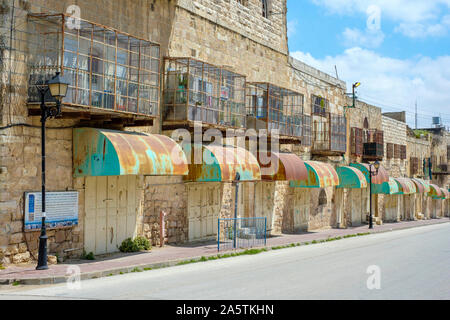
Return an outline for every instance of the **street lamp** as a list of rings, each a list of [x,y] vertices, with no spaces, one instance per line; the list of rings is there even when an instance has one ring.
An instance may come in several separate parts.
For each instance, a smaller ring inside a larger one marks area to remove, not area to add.
[[[370,208],[369,225],[369,229],[373,229],[373,225],[372,204],[372,176],[374,176],[378,175],[380,165],[379,161],[377,161],[373,164],[369,164],[369,178],[370,196],[369,194],[370,200]],[[375,171],[372,170],[372,168],[375,168]]]
[[[41,234],[39,240],[38,264],[35,270],[44,270],[48,269],[47,260],[47,240],[45,220],[46,220],[46,209],[45,202],[46,198],[45,189],[45,161],[46,157],[45,152],[45,124],[47,119],[57,117],[61,112],[61,103],[67,92],[69,84],[62,79],[58,71],[51,80],[47,81],[42,85],[38,85],[37,88],[41,96],[41,139],[42,187],[42,219]],[[56,101],[56,106],[46,106],[45,101],[45,97],[48,92]]]
[[[361,84],[360,82],[356,82],[356,83],[352,85],[352,90],[353,104],[353,108],[357,107],[356,106],[356,100],[355,89],[359,87]]]

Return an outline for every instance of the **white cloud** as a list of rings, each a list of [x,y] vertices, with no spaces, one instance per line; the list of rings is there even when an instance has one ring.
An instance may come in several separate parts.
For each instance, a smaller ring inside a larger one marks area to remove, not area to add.
[[[399,32],[409,37],[414,38],[424,38],[430,36],[436,37],[443,36],[447,35],[450,28],[450,15],[447,15],[442,18],[440,23],[431,24],[417,23],[401,23],[395,28],[395,32]]]
[[[312,0],[313,2],[326,8],[331,13],[346,14],[365,13],[368,7],[375,5],[379,7],[386,16],[395,21],[406,22],[419,22],[438,17],[443,7],[450,8],[450,0],[376,0],[378,1],[370,0]]]
[[[450,0],[380,0],[376,1],[372,0],[311,0],[312,2],[325,8],[329,13],[334,14],[346,15],[369,14],[368,9],[378,7],[383,17],[389,19],[398,24],[395,31],[414,38],[432,36],[440,36],[445,35],[450,28],[449,15],[442,17],[443,14],[448,12],[450,8]]]
[[[336,64],[340,78],[347,82],[348,90],[351,90],[351,84],[358,81],[363,85],[358,89],[360,97],[370,103],[383,107],[385,111],[398,111],[399,108],[409,112],[414,112],[414,105],[417,97],[420,103],[419,108],[420,113],[427,114],[429,118],[419,118],[421,126],[431,125],[431,116],[441,112],[448,115],[444,116],[450,119],[450,68],[450,56],[438,57],[434,59],[420,56],[404,60],[389,58],[376,53],[370,50],[355,47],[345,51],[341,54],[333,57],[329,56],[322,59],[316,59],[311,54],[302,52],[291,52],[292,56],[323,71],[331,73]],[[409,113],[410,124],[413,119]],[[449,121],[445,124],[450,125]]]
[[[370,48],[375,48],[380,46],[383,42],[385,37],[384,33],[380,30],[370,30],[368,29],[364,31],[355,28],[355,29],[346,28],[342,34],[346,47],[360,46]]]
[[[288,37],[290,37],[296,34],[297,32],[298,21],[296,20],[291,20],[287,22],[287,33]]]

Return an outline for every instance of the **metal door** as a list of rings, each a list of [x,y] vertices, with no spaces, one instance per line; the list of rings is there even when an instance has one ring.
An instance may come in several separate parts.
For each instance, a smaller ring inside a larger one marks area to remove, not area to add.
[[[309,214],[310,206],[310,194],[309,190],[301,188],[296,188],[294,191],[294,204],[293,213],[294,231],[298,232],[299,231],[307,231],[308,227]]]
[[[216,237],[217,231],[217,225],[221,206],[220,187],[220,183],[193,183],[188,186],[188,212],[189,230],[188,235],[189,241],[196,241],[212,239]]]
[[[362,224],[363,218],[365,215],[363,203],[363,194],[366,190],[358,189],[351,189],[351,204],[352,208],[351,221],[352,226],[359,226]]]
[[[274,206],[275,182],[257,182],[255,186],[255,202],[254,204],[255,208],[254,213],[255,211],[255,217],[260,218],[258,217],[263,217],[267,218],[267,230],[273,230],[273,214]]]
[[[85,227],[84,225],[85,250],[87,253],[92,252],[96,255],[116,252],[124,239],[128,238],[132,238],[136,236],[136,229],[137,209],[139,206],[139,202],[136,198],[136,190],[137,176],[112,176],[110,177],[86,177],[85,202]]]

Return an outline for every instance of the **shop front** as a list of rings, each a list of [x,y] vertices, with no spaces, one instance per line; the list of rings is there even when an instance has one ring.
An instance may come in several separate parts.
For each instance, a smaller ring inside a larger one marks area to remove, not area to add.
[[[143,187],[144,176],[183,176],[188,174],[188,167],[187,160],[181,148],[176,142],[165,136],[159,135],[91,128],[78,128],[73,130],[73,144],[74,178],[81,179],[84,186],[84,248],[86,252],[91,252],[96,255],[117,252],[123,240],[142,234],[142,224],[144,196]]]
[[[189,174],[184,178],[187,189],[188,205],[187,209],[188,229],[188,241],[200,241],[215,240],[217,236],[219,218],[234,218],[235,190],[237,181],[239,186],[238,201],[238,217],[245,217],[244,194],[243,190],[246,184],[253,183],[261,180],[261,172],[257,159],[249,152],[243,148],[227,146],[198,146],[192,145],[184,151],[190,155],[191,161],[189,168]],[[201,160],[195,159],[197,147],[201,152]]]
[[[337,187],[337,193],[340,193],[342,188],[344,192],[348,192],[347,201],[347,206],[344,205],[344,200],[342,203],[349,211],[349,215],[343,221],[338,217],[338,222],[344,222],[348,226],[360,226],[365,220],[367,209],[367,191],[368,183],[361,171],[353,167],[345,166],[347,167],[338,167],[336,170],[339,177],[340,183]],[[337,203],[340,218],[342,215],[342,206]]]
[[[310,211],[308,221],[308,230],[312,230],[327,227],[333,227],[338,226],[342,216],[342,210],[333,210],[333,202],[337,204],[336,207],[341,207],[343,199],[342,190],[338,191],[334,194],[336,188],[340,183],[339,176],[335,169],[331,164],[315,161],[305,161],[305,165],[307,170],[307,179],[300,181],[290,181],[290,187],[294,189],[296,199],[305,206],[309,203]],[[332,201],[334,195],[335,201]]]

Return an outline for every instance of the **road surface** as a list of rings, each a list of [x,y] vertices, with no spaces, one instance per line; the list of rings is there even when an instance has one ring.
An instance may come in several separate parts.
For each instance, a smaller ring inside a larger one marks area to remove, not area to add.
[[[253,256],[245,256],[163,269],[91,280],[81,282],[81,289],[68,289],[66,284],[42,287],[17,287],[6,289],[0,289],[0,299],[158,299],[218,300],[339,299],[450,299],[450,222],[442,225],[437,225],[354,238],[331,242],[267,252]],[[368,290],[368,282],[372,289]]]

